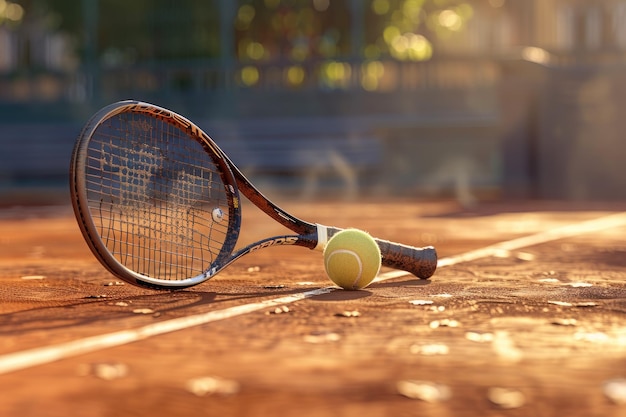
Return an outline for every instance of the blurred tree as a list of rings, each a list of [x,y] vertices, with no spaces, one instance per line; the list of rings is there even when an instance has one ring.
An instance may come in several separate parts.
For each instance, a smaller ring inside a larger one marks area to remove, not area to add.
[[[224,0],[38,0],[20,0],[21,5],[51,30],[60,30],[74,35],[77,48],[91,47],[101,63],[109,67],[155,60],[181,60],[201,58],[217,58],[220,54],[220,24],[233,27],[236,56],[240,61],[281,60],[303,61],[314,58],[328,59],[349,56],[357,52],[367,58],[390,56],[399,59],[422,60],[430,58],[437,43],[462,31],[473,15],[476,1],[458,0],[362,0],[365,6],[352,0],[233,0],[236,11],[232,22],[220,21],[220,7],[224,7]],[[351,30],[356,5],[360,12],[364,9],[363,31]],[[87,8],[94,9],[98,28],[89,28],[84,14]],[[354,51],[355,44],[350,37],[363,33],[362,51]],[[90,42],[89,31],[94,32],[94,39]],[[82,48],[79,56],[86,56]]]
[[[443,44],[451,37],[462,35],[466,29],[468,23],[474,15],[474,7],[481,2],[462,0],[369,0],[370,6],[365,16],[366,38],[366,46],[363,52],[365,57],[370,59],[379,57],[390,56],[400,60],[407,60],[420,61],[430,59],[439,44]]]
[[[31,0],[46,14],[46,18],[55,22],[59,29],[73,33],[78,39],[77,45],[85,45],[86,34],[94,28],[86,27],[84,8],[94,7],[98,25],[95,31],[95,45],[90,46],[95,49],[98,59],[106,66],[116,66],[156,60],[182,60],[198,58],[211,58],[219,56],[219,15],[215,0],[198,1],[194,0],[64,0],[47,1],[39,0]]]
[[[19,3],[15,0],[11,1],[4,0],[0,0],[0,26],[6,26],[12,29],[20,26],[23,20],[24,16],[24,7]]]
[[[242,61],[281,60],[303,61],[314,58],[329,58],[347,56],[350,52],[350,9],[348,0],[240,0],[235,20],[237,56]]]

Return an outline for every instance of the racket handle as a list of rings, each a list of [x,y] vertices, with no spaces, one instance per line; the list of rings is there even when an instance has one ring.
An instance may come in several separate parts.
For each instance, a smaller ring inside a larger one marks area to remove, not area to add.
[[[431,246],[420,248],[374,238],[378,245],[381,251],[382,261],[383,266],[399,269],[410,273],[421,279],[428,279],[433,275],[437,267],[438,258],[435,248]],[[343,229],[332,227],[328,227],[317,223],[317,239],[315,249],[322,251],[330,238]]]
[[[421,279],[428,279],[433,275],[437,267],[437,253],[434,247],[430,246],[419,248],[383,240],[375,239],[380,248],[382,257],[382,265],[385,266],[406,271],[411,273]]]

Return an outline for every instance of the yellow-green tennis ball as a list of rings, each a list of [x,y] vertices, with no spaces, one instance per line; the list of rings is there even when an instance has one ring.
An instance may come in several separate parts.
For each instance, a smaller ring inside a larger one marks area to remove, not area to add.
[[[377,275],[381,266],[381,254],[379,246],[369,234],[357,229],[346,229],[335,234],[327,243],[324,249],[324,261],[327,274],[334,283],[347,290],[357,290],[365,287],[371,283]]]

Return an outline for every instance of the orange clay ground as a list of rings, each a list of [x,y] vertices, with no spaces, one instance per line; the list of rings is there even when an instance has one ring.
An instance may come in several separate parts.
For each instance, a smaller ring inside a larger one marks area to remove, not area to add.
[[[338,290],[280,306],[267,308],[135,342],[0,374],[0,415],[9,417],[82,416],[395,416],[626,416],[626,225],[579,234],[440,268],[431,280],[423,281],[407,276],[376,283],[361,291]],[[69,206],[0,208],[0,360],[10,354],[124,330],[131,330],[177,318],[256,303],[331,285],[324,271],[320,253],[300,248],[274,247],[246,256],[210,281],[181,292],[157,292],[121,284],[96,261],[82,239]],[[417,246],[435,245],[442,259],[512,239],[621,212],[626,206],[536,202],[486,203],[469,212],[452,203],[415,201],[315,203],[278,200],[286,210],[307,220],[336,226],[364,228],[374,236]],[[252,206],[245,206],[241,243],[250,242],[269,235],[283,233],[283,229]]]

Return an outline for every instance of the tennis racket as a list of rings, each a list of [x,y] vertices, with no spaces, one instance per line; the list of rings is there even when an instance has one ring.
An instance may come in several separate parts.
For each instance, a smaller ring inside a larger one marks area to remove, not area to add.
[[[322,250],[329,238],[342,229],[302,221],[284,211],[267,198],[251,183],[207,134],[186,118],[164,108],[138,101],[121,101],[103,108],[93,116],[83,129],[75,145],[71,158],[70,183],[73,209],[84,238],[95,256],[112,274],[131,284],[158,289],[186,288],[206,281],[243,256],[262,248],[279,245],[295,245]],[[376,239],[382,254],[382,265],[407,271],[425,280],[433,275],[437,265],[437,254],[433,247],[418,248]],[[242,214],[240,192],[268,216],[295,233],[269,237],[239,249],[235,247],[240,233]]]

